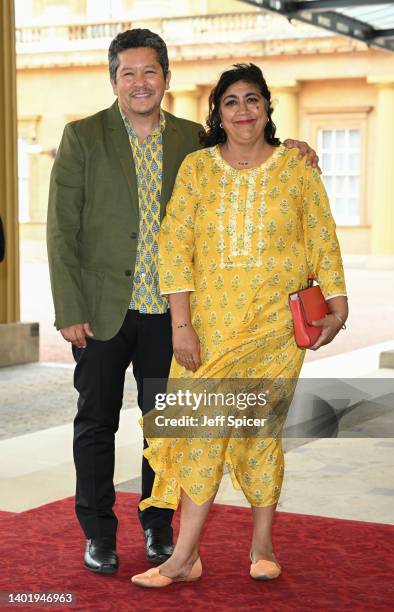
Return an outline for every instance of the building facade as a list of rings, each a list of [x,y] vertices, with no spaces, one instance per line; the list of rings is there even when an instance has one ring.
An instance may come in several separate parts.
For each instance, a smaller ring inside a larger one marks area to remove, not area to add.
[[[219,73],[234,63],[254,62],[262,68],[274,97],[274,118],[280,138],[296,137],[307,141],[318,150],[343,252],[358,255],[394,255],[394,54],[387,51],[367,48],[365,44],[302,24],[291,24],[284,18],[261,11],[243,2],[210,0],[189,0],[178,4],[165,0],[103,0],[99,3],[88,0],[24,0],[16,4],[16,14],[19,168],[19,215],[21,239],[44,240],[49,177],[54,154],[66,122],[95,113],[110,105],[114,99],[109,81],[107,55],[108,44],[118,32],[132,27],[146,27],[160,34],[168,44],[172,75],[171,88],[164,101],[165,108],[178,115],[205,123],[209,93]]]

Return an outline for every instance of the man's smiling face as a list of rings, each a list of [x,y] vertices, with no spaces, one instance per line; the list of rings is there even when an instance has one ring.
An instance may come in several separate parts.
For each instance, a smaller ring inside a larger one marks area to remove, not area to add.
[[[156,51],[148,47],[139,47],[125,50],[118,53],[119,65],[116,74],[116,83],[111,79],[114,94],[118,96],[119,104],[122,110],[131,121],[136,117],[147,116],[159,113],[160,105],[165,92],[169,87],[170,71],[165,78]]]

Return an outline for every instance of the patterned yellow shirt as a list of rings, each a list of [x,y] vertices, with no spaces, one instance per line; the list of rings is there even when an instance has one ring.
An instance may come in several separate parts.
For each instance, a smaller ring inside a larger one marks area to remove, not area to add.
[[[239,359],[236,349],[241,340],[246,343],[270,333],[283,338],[292,332],[292,323],[287,294],[307,286],[308,272],[313,272],[326,299],[346,294],[341,254],[327,196],[318,172],[297,159],[297,152],[282,145],[276,148],[268,160],[255,169],[235,170],[223,159],[219,147],[206,148],[186,156],[179,170],[172,195],[166,209],[166,216],[161,224],[158,267],[162,294],[189,291],[192,322],[200,340],[203,370],[212,372],[212,362],[225,355]],[[182,367],[173,360],[170,376],[175,377]],[[276,358],[278,348],[269,352],[269,362]],[[255,375],[248,371],[245,378]]]
[[[140,219],[136,261],[131,300],[129,308],[145,314],[161,314],[166,312],[168,308],[168,300],[160,295],[157,266],[158,248],[158,237],[160,226],[160,202],[162,179],[163,144],[162,137],[165,126],[165,119],[164,114],[161,110],[159,126],[140,143],[138,137],[128,119],[121,111],[122,117],[128,133],[134,161],[137,181]]]

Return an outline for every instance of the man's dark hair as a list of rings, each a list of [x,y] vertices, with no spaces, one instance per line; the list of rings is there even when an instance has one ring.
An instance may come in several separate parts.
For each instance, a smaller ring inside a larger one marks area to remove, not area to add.
[[[261,69],[253,63],[248,64],[234,64],[232,68],[222,73],[217,83],[211,92],[209,98],[209,113],[206,124],[207,122],[208,131],[200,137],[201,143],[204,147],[209,147],[219,144],[224,143],[227,139],[226,133],[221,126],[220,107],[220,102],[223,95],[229,86],[239,81],[255,84],[258,88],[265,101],[268,122],[264,131],[264,137],[266,142],[274,146],[278,146],[281,142],[275,135],[276,131],[276,127],[271,118],[273,110],[271,103],[271,95]]]
[[[167,48],[163,39],[158,35],[148,29],[132,29],[118,34],[111,42],[108,53],[109,69],[111,79],[116,83],[116,73],[119,66],[119,62],[118,53],[131,48],[136,48],[145,47],[155,49],[157,57],[163,71],[164,77],[166,77],[169,69],[169,64]]]

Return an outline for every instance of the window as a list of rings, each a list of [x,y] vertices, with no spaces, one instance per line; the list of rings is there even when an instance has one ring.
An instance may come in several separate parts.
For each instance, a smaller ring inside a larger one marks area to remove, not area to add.
[[[41,115],[32,115],[30,116],[18,116],[18,169],[19,211],[19,221],[22,223],[31,221],[32,213],[36,207],[37,179],[37,154],[42,153],[42,147],[37,141],[39,124],[41,119]]]
[[[19,223],[28,222],[30,219],[30,184],[29,180],[30,174],[29,168],[30,162],[28,150],[28,145],[25,139],[20,137],[18,140],[18,187],[19,209]]]
[[[361,188],[361,133],[359,129],[351,128],[324,128],[318,130],[318,148],[323,174],[323,179],[336,223],[342,225],[357,225],[361,223],[361,198],[360,194]]]

